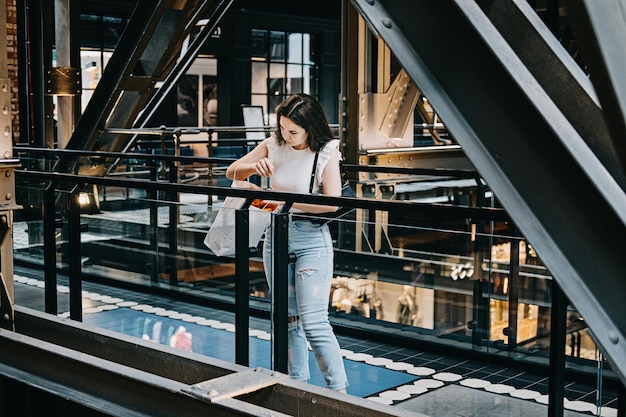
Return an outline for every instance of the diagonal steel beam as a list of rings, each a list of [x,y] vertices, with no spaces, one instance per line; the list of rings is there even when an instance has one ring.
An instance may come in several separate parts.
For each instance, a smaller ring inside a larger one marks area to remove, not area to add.
[[[619,142],[614,141],[609,131],[603,110],[591,81],[574,60],[547,28],[526,0],[479,0],[477,3],[534,77],[602,163],[624,190],[626,190],[626,179],[623,161],[620,161]]]
[[[585,62],[589,69],[594,85],[599,97],[609,129],[614,139],[614,148],[615,157],[621,164],[623,170],[626,166],[626,100],[626,70],[624,66],[624,57],[626,53],[626,3],[622,0],[591,1],[583,0],[569,0],[565,2],[569,20],[573,28]]]
[[[467,0],[428,2],[404,0],[351,0],[373,29],[383,38],[414,81],[429,99],[447,126],[523,233],[533,245],[569,299],[584,316],[603,351],[612,361],[623,382],[626,371],[626,282],[623,278],[626,262],[623,252],[626,241],[626,195],[615,179],[592,151],[553,100],[475,1]]]
[[[185,40],[189,38],[196,40],[206,39],[206,33],[216,26],[218,21],[235,0],[182,0],[178,1],[164,0],[140,0],[96,88],[67,145],[67,149],[84,150],[95,150],[119,152],[127,150],[133,136],[102,131],[108,128],[131,128],[138,119],[154,113],[154,108],[146,109],[146,104],[153,104],[152,98],[170,91],[173,84],[190,65],[198,50],[184,51]],[[78,160],[65,161],[57,167],[57,171],[72,171],[87,175],[105,175],[114,160],[90,160],[87,164],[84,157]],[[208,17],[210,22],[203,26],[198,35],[196,26],[199,21]],[[158,84],[165,81],[170,82],[158,88]]]

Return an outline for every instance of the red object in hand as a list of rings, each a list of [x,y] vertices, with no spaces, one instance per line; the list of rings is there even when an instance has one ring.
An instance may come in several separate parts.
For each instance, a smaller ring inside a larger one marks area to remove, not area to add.
[[[262,210],[270,212],[273,212],[278,206],[276,203],[270,202],[260,199],[254,199],[251,204],[251,205],[256,207]]]

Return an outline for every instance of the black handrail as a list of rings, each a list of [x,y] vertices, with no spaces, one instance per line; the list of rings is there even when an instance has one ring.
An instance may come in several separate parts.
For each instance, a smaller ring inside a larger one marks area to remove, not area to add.
[[[193,163],[216,164],[218,163],[229,164],[236,160],[236,158],[184,156],[161,154],[153,154],[134,152],[117,152],[43,148],[24,146],[14,146],[14,152],[24,152],[43,155],[50,155],[61,157],[64,155],[75,156],[84,156],[96,158],[109,158],[132,159],[151,161],[184,162]],[[480,180],[480,176],[476,171],[455,169],[439,168],[400,167],[373,165],[358,165],[345,163],[341,165],[346,171],[355,172],[370,172],[393,174],[403,174],[415,176],[451,177],[455,178]],[[220,139],[220,143],[227,144],[245,142],[250,140],[242,139]]]
[[[313,195],[283,192],[278,192],[273,190],[245,189],[219,186],[162,182],[140,179],[124,179],[117,177],[88,176],[63,173],[37,171],[17,169],[16,174],[39,180],[54,181],[61,183],[73,184],[78,182],[106,186],[114,186],[126,188],[139,188],[151,191],[160,191],[170,193],[208,194],[258,199],[336,206],[404,213],[421,214],[435,217],[448,218],[464,218],[473,220],[500,221],[511,222],[510,218],[504,209],[489,207],[483,208],[479,207],[463,206],[440,203],[425,203],[396,200],[383,200],[371,198],[353,197],[335,197],[324,195]]]
[[[20,177],[49,183],[43,202],[46,222],[51,220],[54,207],[49,207],[55,201],[49,196],[55,191],[74,191],[69,193],[71,202],[75,200],[76,191],[87,185],[112,186],[123,188],[145,189],[149,195],[156,196],[160,191],[171,198],[179,193],[228,196],[245,198],[248,203],[243,209],[237,211],[237,221],[238,245],[235,257],[235,311],[237,327],[236,343],[236,362],[247,366],[249,349],[246,331],[249,318],[249,299],[247,295],[250,253],[245,236],[246,229],[247,208],[253,199],[284,201],[287,206],[296,202],[347,207],[375,211],[384,211],[403,214],[419,214],[443,219],[462,218],[473,221],[511,222],[508,215],[502,208],[489,208],[366,198],[335,197],[281,192],[271,190],[245,189],[219,186],[177,183],[175,165],[170,165],[168,180],[157,180],[156,169],[151,169],[151,179],[142,179],[106,176],[90,176],[22,169],[14,171]],[[287,332],[286,327],[287,305],[277,290],[273,293],[275,310],[274,319],[275,344],[273,357],[275,369],[286,373]],[[162,160],[172,164],[176,161],[189,160],[206,162],[218,160],[229,161],[233,159],[213,158],[188,158],[177,156],[137,154],[131,153],[55,150],[28,148],[28,151],[58,154],[75,154],[108,157],[141,158],[151,161]],[[280,223],[290,221],[286,215],[274,215],[276,237],[275,260],[275,288],[286,288],[288,257],[285,234],[280,234]],[[79,261],[70,263],[70,304],[71,318],[81,320],[82,300],[80,296],[81,265]],[[80,207],[76,204],[69,204],[67,214],[72,226],[68,244],[72,250],[80,252],[79,213]],[[397,173],[411,173],[420,172],[424,175],[451,175],[450,171],[442,170],[383,167],[364,167],[366,171],[385,171]],[[56,288],[56,268],[55,257],[44,254],[46,275],[46,287]],[[44,242],[54,242],[54,236],[49,236],[56,228],[44,226]],[[475,173],[456,170],[452,174],[476,179]],[[175,219],[170,211],[170,236],[175,236]],[[55,250],[55,245],[46,244],[43,252]],[[56,310],[56,305],[46,309]],[[175,243],[171,251],[176,251]]]

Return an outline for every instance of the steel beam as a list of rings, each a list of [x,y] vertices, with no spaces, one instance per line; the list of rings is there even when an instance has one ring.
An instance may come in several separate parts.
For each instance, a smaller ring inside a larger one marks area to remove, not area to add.
[[[155,111],[155,97],[163,97],[192,63],[199,47],[218,22],[234,0],[182,0],[178,1],[164,0],[140,0],[96,88],[67,145],[68,149],[83,150],[126,151],[137,137],[131,135],[104,131],[105,129],[143,127],[147,117]],[[54,170],[64,172],[73,172],[89,175],[105,175],[116,161],[104,158],[98,160],[81,157],[59,164]],[[207,16],[209,22],[200,29],[195,26]],[[189,38],[191,46],[187,49],[183,46]]]
[[[3,381],[18,381],[31,390],[45,393],[94,411],[113,416],[196,416],[200,415],[233,416],[257,416],[284,415],[245,402],[232,399],[216,404],[211,404],[189,394],[190,386],[186,384],[113,362],[9,331],[0,330],[0,346],[3,358],[0,364],[0,373]],[[36,397],[38,401],[46,401],[46,396]],[[54,416],[54,407],[50,407],[50,415]],[[11,399],[5,399],[4,406],[10,403]],[[96,415],[85,412],[83,415]]]
[[[591,149],[547,90],[542,85],[477,2],[470,0],[428,2],[404,0],[352,0],[376,33],[383,38],[413,80],[429,100],[469,158],[538,253],[569,299],[583,315],[599,344],[622,380],[626,380],[626,282],[623,278],[626,262],[623,251],[626,246],[626,195],[615,178]],[[538,41],[544,50],[559,47],[541,38],[546,31],[537,29],[531,41],[516,48],[534,48]],[[555,63],[544,69],[550,71]],[[567,70],[559,64],[559,71]]]
[[[13,329],[13,302],[14,298],[13,275],[13,239],[12,235],[13,219],[13,211],[20,208],[16,203],[15,180],[14,169],[19,166],[19,161],[13,157],[12,145],[11,84],[9,77],[7,47],[8,42],[6,25],[2,25],[0,29],[0,75],[0,123],[0,129],[3,134],[0,140],[0,193],[3,197],[0,204],[0,315],[0,327],[6,329]],[[7,22],[7,5],[0,5],[0,20]]]
[[[594,86],[589,78],[543,23],[535,11],[531,8],[526,0],[481,0],[477,3],[534,77],[602,163],[624,190],[626,190],[626,177],[624,173],[624,150],[620,151],[620,141],[614,141],[610,134],[604,112]],[[577,39],[577,43],[584,43],[592,37],[585,33]],[[613,39],[622,39],[626,34],[615,36],[611,33]],[[606,9],[604,4],[600,9]]]
[[[28,389],[31,400],[54,403],[52,397],[83,407],[85,416],[107,415],[128,417],[169,416],[283,416],[392,417],[427,417],[421,414],[333,391],[291,379],[286,374],[259,368],[253,369],[105,330],[16,305],[15,331],[0,330],[0,349],[2,356],[0,367],[0,388],[15,381],[17,389]],[[66,415],[66,407],[57,415],[54,407],[50,406],[48,416]],[[11,402],[12,398],[5,398],[4,406]],[[42,392],[46,394],[40,396],[32,392]]]
[[[615,0],[596,2],[585,0],[569,0],[565,2],[568,15],[578,42],[581,48],[585,63],[588,67],[602,107],[604,116],[613,139],[615,158],[620,162],[622,169],[626,169],[626,142],[624,138],[626,131],[626,74],[623,57],[626,52],[626,46],[623,41],[626,36],[626,3],[622,0]]]

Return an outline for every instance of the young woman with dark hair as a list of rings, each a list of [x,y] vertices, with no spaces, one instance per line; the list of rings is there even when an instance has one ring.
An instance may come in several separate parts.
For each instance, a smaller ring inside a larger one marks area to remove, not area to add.
[[[289,265],[288,373],[291,377],[305,382],[310,378],[308,344],[310,345],[328,388],[345,392],[348,383],[339,345],[330,323],[328,315],[329,298],[334,266],[334,254],[331,235],[327,224],[320,224],[307,218],[307,213],[322,213],[335,211],[338,207],[299,203],[294,203],[290,211],[293,216],[289,223],[288,238],[289,253],[295,254],[295,262]],[[306,194],[310,190],[313,164],[316,163],[312,192],[333,196],[341,196],[341,185],[339,140],[333,138],[326,116],[319,102],[312,96],[305,94],[296,94],[288,98],[276,108],[277,126],[274,135],[262,142],[250,152],[230,165],[225,175],[230,179],[241,180],[255,174],[270,179],[271,188],[276,191]],[[265,237],[263,258],[266,273],[271,289],[272,266],[272,237],[269,229]]]

